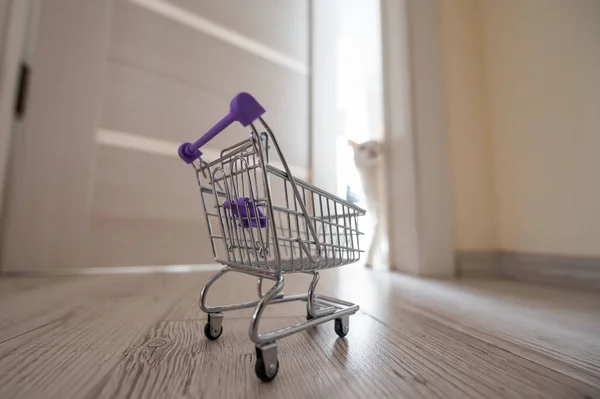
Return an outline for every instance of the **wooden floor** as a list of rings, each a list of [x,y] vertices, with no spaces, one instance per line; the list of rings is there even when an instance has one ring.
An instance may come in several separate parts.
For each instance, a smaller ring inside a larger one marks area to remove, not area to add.
[[[202,333],[206,317],[197,308],[198,291],[210,273],[128,275],[0,279],[0,398],[303,398],[434,398],[499,397],[600,398],[600,295],[592,293],[569,291],[505,281],[464,280],[460,281],[431,281],[348,267],[323,273],[319,292],[360,303],[361,311],[351,318],[349,334],[345,339],[337,339],[331,322],[279,341],[280,373],[270,385],[259,382],[254,373],[254,347],[248,338],[249,310],[225,314],[223,334],[218,341],[207,341]],[[255,299],[256,282],[248,276],[230,275],[214,286],[211,303]],[[285,304],[269,307],[261,330],[296,322],[306,317],[303,304]],[[299,293],[307,288],[309,276],[289,276],[285,293]]]

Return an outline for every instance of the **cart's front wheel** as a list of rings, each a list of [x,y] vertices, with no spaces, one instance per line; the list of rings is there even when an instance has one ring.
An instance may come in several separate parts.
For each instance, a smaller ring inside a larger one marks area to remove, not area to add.
[[[345,317],[335,319],[335,324],[334,326],[336,334],[340,337],[344,337],[348,334],[349,330],[349,316],[345,316]]]
[[[210,315],[209,313],[207,322],[205,325],[204,330],[205,336],[210,340],[215,340],[219,338],[223,332],[223,328],[222,324],[223,314]]]
[[[270,382],[276,377],[279,367],[279,363],[277,357],[277,346],[275,342],[273,342],[265,345],[256,346],[256,355],[255,372],[259,379],[264,382]]]
[[[259,379],[264,382],[269,382],[273,380],[276,376],[278,372],[279,366],[279,361],[275,365],[271,365],[271,367],[268,371],[263,359],[257,359],[255,366],[255,372]]]

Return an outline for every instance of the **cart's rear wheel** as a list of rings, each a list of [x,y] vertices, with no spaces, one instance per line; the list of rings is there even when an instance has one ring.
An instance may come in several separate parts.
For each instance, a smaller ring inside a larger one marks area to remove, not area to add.
[[[204,331],[205,336],[210,340],[214,340],[218,339],[221,335],[223,331],[222,320],[222,314],[218,315],[214,317],[209,314],[208,317],[207,323],[205,324]]]
[[[223,326],[217,331],[213,331],[210,325],[211,324],[207,322],[205,325],[204,330],[205,336],[210,340],[217,340],[221,335],[223,330]]]

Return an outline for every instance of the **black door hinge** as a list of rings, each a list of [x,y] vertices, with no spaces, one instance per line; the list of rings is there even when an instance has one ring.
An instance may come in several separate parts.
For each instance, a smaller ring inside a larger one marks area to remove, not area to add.
[[[19,120],[24,118],[26,109],[30,75],[30,67],[26,63],[22,63],[20,67],[18,84],[17,88],[15,104],[15,117]]]

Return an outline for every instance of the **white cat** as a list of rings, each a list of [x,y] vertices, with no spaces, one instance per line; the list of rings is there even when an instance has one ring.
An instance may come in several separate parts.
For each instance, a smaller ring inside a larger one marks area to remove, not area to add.
[[[374,262],[374,258],[381,245],[384,236],[383,232],[384,224],[382,218],[384,210],[383,172],[384,165],[383,156],[383,149],[380,141],[374,140],[359,143],[349,140],[348,143],[353,150],[354,154],[354,161],[361,180],[362,186],[366,201],[367,210],[375,224],[373,233],[373,237],[367,252],[366,263],[366,267],[372,267]]]

